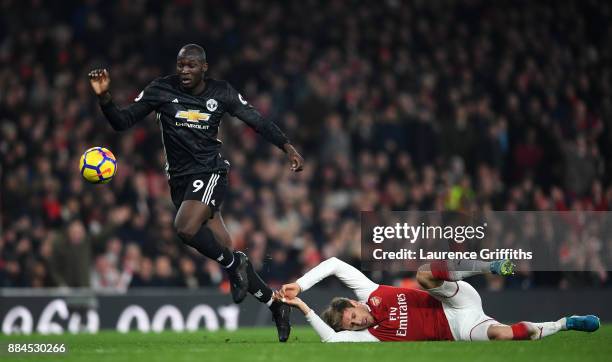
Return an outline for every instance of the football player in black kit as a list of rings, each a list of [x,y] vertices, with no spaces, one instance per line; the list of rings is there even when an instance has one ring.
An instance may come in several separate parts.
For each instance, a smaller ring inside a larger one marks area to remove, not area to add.
[[[155,110],[162,133],[162,140],[166,155],[166,172],[169,178],[172,200],[178,210],[174,225],[181,240],[208,257],[215,260],[228,271],[234,303],[240,303],[248,292],[261,302],[269,305],[278,330],[279,339],[282,343],[287,340],[290,332],[289,316],[290,306],[272,300],[273,291],[258,276],[244,253],[233,250],[230,236],[219,211],[228,183],[229,162],[220,155],[221,141],[216,138],[222,115],[228,113],[244,121],[267,140],[281,149],[288,155],[292,171],[299,172],[303,167],[303,159],[286,137],[274,123],[262,117],[228,82],[205,77],[208,66],[204,49],[196,44],[188,44],[181,48],[177,57],[176,69],[177,74],[159,78],[150,83],[138,96],[133,103],[121,109],[115,105],[109,92],[110,78],[107,69],[94,69],[89,74],[90,83],[99,100],[102,111],[115,131],[126,130]]]

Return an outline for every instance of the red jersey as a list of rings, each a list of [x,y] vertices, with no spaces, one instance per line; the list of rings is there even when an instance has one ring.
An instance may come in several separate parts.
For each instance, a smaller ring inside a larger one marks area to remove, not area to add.
[[[367,304],[377,324],[369,328],[369,332],[381,341],[411,341],[434,340],[454,340],[446,317],[441,302],[436,299],[426,292],[418,289],[402,288],[380,285],[368,298]]]

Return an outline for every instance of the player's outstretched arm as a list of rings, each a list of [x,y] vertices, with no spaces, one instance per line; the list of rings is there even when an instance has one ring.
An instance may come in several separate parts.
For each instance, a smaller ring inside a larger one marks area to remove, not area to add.
[[[294,283],[288,284],[283,286],[280,291],[288,297],[295,297],[299,292],[307,290],[322,280],[329,276],[334,275],[344,283],[348,287],[354,291],[360,301],[365,301],[373,291],[378,288],[378,284],[375,283],[358,270],[350,265],[334,257],[326,260],[308,272]]]
[[[155,108],[155,105],[149,102],[138,102],[141,97],[137,98],[136,102],[123,109],[119,109],[114,103],[110,91],[110,85],[111,81],[109,72],[105,69],[94,69],[88,73],[88,75],[92,89],[98,98],[103,113],[113,128],[117,131],[128,129],[137,122],[143,119]]]
[[[320,337],[322,342],[378,342],[379,340],[370,333],[367,329],[359,331],[344,331],[336,332],[328,325],[304,302],[299,298],[296,297],[291,299],[287,298],[282,298],[281,301],[299,309],[304,315],[306,319]],[[275,297],[280,298],[277,294]]]

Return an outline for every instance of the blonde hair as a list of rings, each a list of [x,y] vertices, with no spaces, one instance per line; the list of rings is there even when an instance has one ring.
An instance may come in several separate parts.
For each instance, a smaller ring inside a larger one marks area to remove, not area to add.
[[[329,306],[322,312],[321,317],[327,324],[337,332],[344,330],[342,327],[343,314],[346,309],[354,306],[348,298],[338,297],[334,297]]]

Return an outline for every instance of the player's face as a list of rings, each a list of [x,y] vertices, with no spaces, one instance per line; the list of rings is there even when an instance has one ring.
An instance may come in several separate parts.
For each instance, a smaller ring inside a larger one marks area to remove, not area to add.
[[[345,330],[362,330],[371,327],[375,322],[373,317],[366,307],[355,302],[356,307],[347,308],[344,310],[342,322],[342,328]]]
[[[202,61],[199,57],[195,55],[178,53],[176,68],[177,66],[177,74],[179,75],[181,84],[185,89],[192,89],[200,85],[203,79],[205,71],[207,70],[207,63]]]

